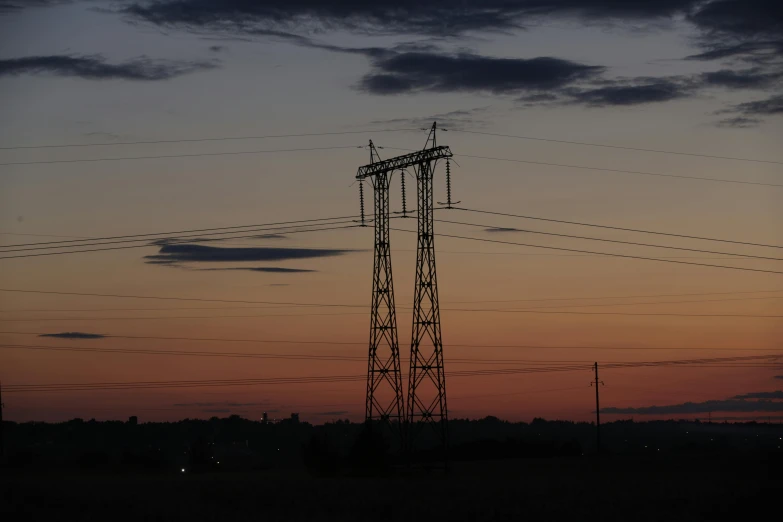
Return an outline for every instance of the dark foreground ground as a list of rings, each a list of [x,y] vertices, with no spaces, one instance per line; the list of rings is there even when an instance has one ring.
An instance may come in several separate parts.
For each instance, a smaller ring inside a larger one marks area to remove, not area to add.
[[[276,470],[198,474],[115,474],[104,472],[84,472],[0,471],[0,518],[9,521],[35,520],[48,521],[70,520],[133,521],[162,520],[212,521],[308,520],[321,521],[409,521],[442,520],[456,521],[557,520],[645,521],[750,520],[776,520],[781,514],[780,500],[783,496],[780,464],[775,457],[748,455],[731,457],[688,457],[659,459],[648,457],[522,459],[455,463],[450,474],[420,470],[383,477],[313,477],[303,470]]]

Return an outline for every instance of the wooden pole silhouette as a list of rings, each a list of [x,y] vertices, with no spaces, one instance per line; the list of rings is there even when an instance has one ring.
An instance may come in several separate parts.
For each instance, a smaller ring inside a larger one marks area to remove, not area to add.
[[[595,386],[596,408],[596,453],[600,454],[601,450],[600,435],[600,414],[599,391],[599,385],[603,385],[603,382],[599,380],[598,371],[598,364],[596,361],[594,364],[594,370],[595,380],[590,384]]]

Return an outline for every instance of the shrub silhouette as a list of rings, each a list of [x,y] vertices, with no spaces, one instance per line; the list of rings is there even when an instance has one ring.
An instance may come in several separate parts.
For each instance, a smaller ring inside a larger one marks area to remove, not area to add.
[[[340,460],[339,453],[324,434],[315,434],[310,439],[302,448],[302,460],[307,469],[314,475],[323,476],[330,476],[336,474],[340,466]]]

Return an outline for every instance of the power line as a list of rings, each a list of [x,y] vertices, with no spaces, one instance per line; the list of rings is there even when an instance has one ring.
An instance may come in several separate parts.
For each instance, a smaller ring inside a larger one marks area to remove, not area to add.
[[[783,248],[783,246],[739,241],[716,238],[712,238],[679,234],[664,232],[635,229],[570,221],[552,219],[514,214],[457,207],[451,207],[454,209],[469,212],[534,220],[598,228],[640,233],[675,237],[735,244],[751,246],[774,248]]]
[[[146,156],[121,157],[105,158],[88,158],[68,160],[49,160],[18,162],[10,162],[0,163],[0,166],[14,166],[27,165],[50,164],[75,163],[117,161],[125,161],[155,159],[220,156],[253,155],[257,154],[274,153],[316,151],[346,149],[365,148],[362,146],[332,146],[328,147],[319,147],[284,149],[277,149],[246,151],[203,153],[178,154]]]
[[[676,250],[731,256],[758,259],[776,261],[783,261],[783,258],[775,258],[726,252],[722,252],[671,246],[667,245],[659,245],[625,241],[600,238],[554,233],[524,229],[516,229],[513,231],[518,232],[569,238],[629,245]],[[445,223],[476,227],[488,229],[493,227],[491,225],[470,223],[446,220],[436,220],[434,221]]]
[[[0,310],[0,313],[21,313],[86,312],[133,311],[167,311],[190,310],[238,310],[297,308],[302,307],[317,308],[321,305],[285,305],[283,306],[204,307],[179,307],[157,308],[110,308],[88,309],[34,309]],[[658,301],[619,303],[602,303],[578,304],[555,306],[535,307],[532,309],[565,308],[606,307],[671,304],[680,304],[714,302],[729,302],[738,301],[783,299],[783,296],[773,296],[769,297],[754,297],[698,300],[676,301]],[[463,304],[496,302],[552,301],[546,298],[541,300],[516,300],[494,301],[451,301],[452,304]],[[364,309],[365,305],[345,305]]]
[[[215,142],[265,139],[300,137],[312,137],[374,133],[401,132],[419,131],[419,128],[404,128],[400,129],[386,129],[351,131],[336,131],[312,133],[300,133],[247,136],[196,138],[185,138],[162,140],[148,140],[117,142],[104,142],[30,145],[24,146],[0,146],[0,150],[20,150],[62,148],[74,148],[140,145],[182,143]],[[777,164],[783,164],[781,161],[721,156],[698,153],[652,149],[574,141],[547,138],[455,129],[440,129],[445,131],[479,135],[575,145],[617,149],[656,153],[698,157],[727,160]]]
[[[705,267],[720,268],[734,270],[778,274],[783,274],[783,272],[777,271],[720,265],[690,262],[667,259],[645,257],[613,253],[599,252],[548,246],[528,244],[463,236],[444,234],[438,234],[438,236],[485,242],[512,245],[563,251],[600,255],[610,257],[614,257],[671,263]],[[417,232],[403,229],[392,228],[392,230],[410,233],[415,233]]]
[[[354,312],[318,313],[282,314],[223,315],[172,316],[124,317],[57,317],[9,319],[0,319],[0,322],[68,322],[93,321],[176,320],[209,319],[267,318],[272,317],[301,317],[366,315],[366,312]],[[493,313],[518,313],[552,315],[582,315],[605,316],[671,317],[718,318],[776,319],[783,318],[783,315],[735,314],[707,314],[685,313],[644,313],[610,312],[558,311],[546,311],[538,309],[487,309],[441,308],[442,311],[450,312]],[[405,310],[411,310],[407,306]]]
[[[484,132],[455,129],[442,129],[452,132],[458,132],[470,134],[519,139],[526,140],[567,144],[574,145],[618,149],[656,153],[688,156],[727,160],[764,163],[775,164],[783,164],[783,161],[768,160],[748,158],[732,157],[695,153],[663,150],[649,149],[633,147],[581,142],[535,137]]]
[[[224,386],[259,384],[309,384],[314,383],[360,381],[365,380],[365,375],[347,376],[325,375],[327,376],[285,377],[249,379],[223,379],[176,381],[141,381],[119,382],[35,384],[20,384],[7,386],[8,392],[57,391],[92,391],[163,388]],[[620,369],[646,367],[667,367],[710,364],[711,363],[727,363],[756,360],[760,361],[779,358],[782,354],[775,355],[702,359],[615,363],[606,364],[606,368]],[[527,368],[513,368],[493,370],[471,370],[450,372],[450,376],[455,377],[506,375],[529,373],[548,373],[589,369],[588,365],[565,365],[561,367]]]
[[[180,350],[174,350],[164,349],[160,350],[125,348],[108,348],[77,346],[30,345],[22,344],[0,344],[0,348],[39,351],[86,352],[109,354],[130,354],[176,356],[275,359],[292,360],[311,360],[349,362],[366,362],[366,357],[349,356],[337,354],[314,353],[316,354],[298,353],[227,352]],[[450,362],[461,364],[542,364],[546,365],[557,364],[586,363],[590,361],[584,360],[549,360],[460,358],[450,358]]]
[[[78,253],[106,251],[138,248],[159,247],[163,245],[157,245],[146,243],[141,245],[130,245],[111,247],[87,249],[63,251],[59,252],[50,252],[31,254],[24,254],[9,256],[0,256],[0,259],[10,259],[34,257],[71,254]],[[304,230],[291,230],[283,233],[290,234],[312,232],[320,232],[325,231],[347,229],[361,227],[361,225],[346,225],[341,226]],[[229,239],[246,238],[255,236],[238,236]]]
[[[89,297],[136,299],[175,301],[210,302],[219,303],[270,305],[316,307],[324,306],[329,307],[343,307],[364,308],[366,305],[354,304],[319,303],[237,300],[179,297],[118,294],[108,294],[18,289],[0,288],[0,292]],[[452,304],[459,304],[489,302],[537,302],[585,300],[621,299],[671,297],[726,295],[766,293],[781,293],[783,289],[778,290],[766,290],[731,292],[692,293],[660,294],[641,294],[626,296],[574,297],[564,298],[524,299],[502,300],[453,301]],[[81,311],[69,309],[63,311]],[[255,308],[253,307],[239,307],[243,308]],[[197,310],[198,308],[186,308]],[[146,310],[156,310],[154,309],[142,309]]]
[[[119,239],[137,238],[155,236],[173,236],[181,234],[199,233],[240,229],[247,228],[256,228],[283,225],[296,225],[317,222],[353,219],[359,217],[355,215],[339,216],[324,218],[317,218],[302,220],[264,223],[259,224],[209,228],[138,234],[98,237],[93,237],[62,241],[53,241],[29,243],[18,244],[2,245],[2,248],[42,246],[58,244],[73,243],[83,243],[89,241],[105,241]],[[235,233],[246,232],[241,230],[234,232],[224,232],[227,233]],[[66,248],[64,247],[50,247],[53,248]]]
[[[657,177],[674,178],[713,182],[778,187],[783,187],[783,184],[775,184],[759,182],[742,181],[703,177],[638,171],[616,169],[578,165],[563,164],[525,160],[510,158],[504,158],[463,154],[454,154],[454,156],[478,159],[529,164],[579,169],[627,174],[651,176]],[[393,150],[411,151],[411,149],[398,148],[394,147],[378,147]]]
[[[357,345],[366,346],[368,341],[316,340],[265,339],[218,338],[204,337],[158,336],[110,334],[101,334],[103,338],[137,340],[155,340],[200,342],[241,343],[262,344],[269,343],[273,344],[334,345],[338,346],[349,345]],[[640,350],[644,351],[651,350],[663,350],[734,351],[776,351],[780,348],[751,348],[697,347],[644,347],[622,346],[565,346],[490,344],[471,344],[449,343],[449,347],[470,348],[501,348],[553,350],[557,349],[580,350],[618,350],[629,351]],[[45,336],[45,332],[0,331],[0,334],[11,335],[18,335]]]
[[[0,150],[40,149],[53,148],[74,148],[108,146],[117,146],[159,144],[182,143],[209,142],[268,139],[275,138],[308,137],[339,135],[395,132],[416,131],[420,129],[380,129],[378,130],[346,131],[270,135],[227,137],[157,140],[116,142],[98,142],[82,144],[49,144],[25,146],[0,146]]]
[[[783,292],[783,289],[779,290],[764,290],[754,291],[732,292],[689,293],[667,294],[649,294],[625,296],[610,296],[588,297],[555,298],[539,299],[523,299],[501,300],[467,301],[452,301],[451,304],[459,304],[481,302],[529,302],[552,301],[589,300],[618,299],[646,298],[667,297],[705,296],[716,295],[730,295],[743,294],[766,293],[778,293]]]
[[[276,232],[280,234],[292,233],[299,229],[316,226],[346,224],[356,222],[353,220],[342,220],[322,223],[256,228],[234,231],[228,231],[205,233],[199,233],[192,235],[166,236],[150,238],[113,240],[91,243],[81,243],[77,245],[61,245],[26,247],[0,251],[0,253],[17,252],[71,248],[78,248],[90,246],[97,246],[143,242],[147,246],[161,246],[191,242],[214,242],[258,236],[243,236],[219,237],[228,234],[268,232]],[[203,237],[220,236],[213,239],[203,239]],[[150,243],[155,241],[160,243]]]
[[[526,309],[517,310],[499,309],[443,309],[448,311],[467,312],[515,313],[571,315],[612,316],[628,316],[651,317],[690,317],[713,318],[745,318],[776,319],[783,318],[783,315],[766,315],[744,314],[706,314],[684,313],[638,313],[616,312],[594,312],[572,311],[564,311],[550,312],[538,310]]]

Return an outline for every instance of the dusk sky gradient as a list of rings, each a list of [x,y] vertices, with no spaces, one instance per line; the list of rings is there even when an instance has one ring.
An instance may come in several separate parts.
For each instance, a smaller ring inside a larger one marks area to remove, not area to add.
[[[138,2],[0,0],[0,245],[210,228],[356,215],[359,209],[356,169],[370,161],[366,143],[372,139],[384,159],[425,145],[427,127],[438,120],[438,143],[451,146],[454,199],[466,208],[628,228],[783,246],[783,9],[779,1],[585,1],[566,0],[377,2],[167,0]],[[144,248],[0,260],[0,288],[80,293],[353,305],[357,308],[301,307],[0,292],[0,378],[2,385],[365,375],[372,268],[371,227],[291,234],[284,229],[256,232],[260,237],[191,244],[197,248],[149,243]],[[783,275],[675,264],[438,237],[436,243],[450,417],[593,419],[592,371],[451,378],[449,371],[572,362],[581,364],[763,355],[783,352]],[[74,418],[166,420],[237,413],[252,418],[300,413],[304,421],[362,420],[365,382],[3,394],[6,420],[64,420]],[[611,369],[603,372],[602,405],[619,409],[618,418],[704,417],[709,406],[632,413],[630,409],[725,400],[726,415],[764,416],[783,411],[779,395],[742,396],[781,389],[779,364]],[[436,222],[437,233],[511,242],[783,272],[782,250],[443,210],[435,218],[483,225],[478,227]],[[391,232],[400,346],[403,359],[408,359],[416,235]],[[6,345],[356,356],[356,361],[219,358],[18,349]],[[337,342],[333,345],[39,337],[62,332],[143,336]],[[323,136],[57,148],[23,148],[51,144],[86,144],[356,131]],[[779,258],[754,259],[533,234],[526,230]],[[466,131],[760,160],[744,161],[509,138]],[[282,150],[316,150],[91,162],[73,160]],[[438,165],[435,200],[445,199],[444,165]],[[669,315],[538,314],[543,311],[665,314]],[[641,172],[757,183],[733,183],[645,175]],[[450,359],[520,359],[518,363],[481,364]],[[399,176],[392,180],[392,210],[400,210]],[[772,400],[772,405],[741,412],[748,400]],[[393,219],[393,229],[415,230],[415,220]],[[553,348],[500,348],[486,345],[521,345]]]

